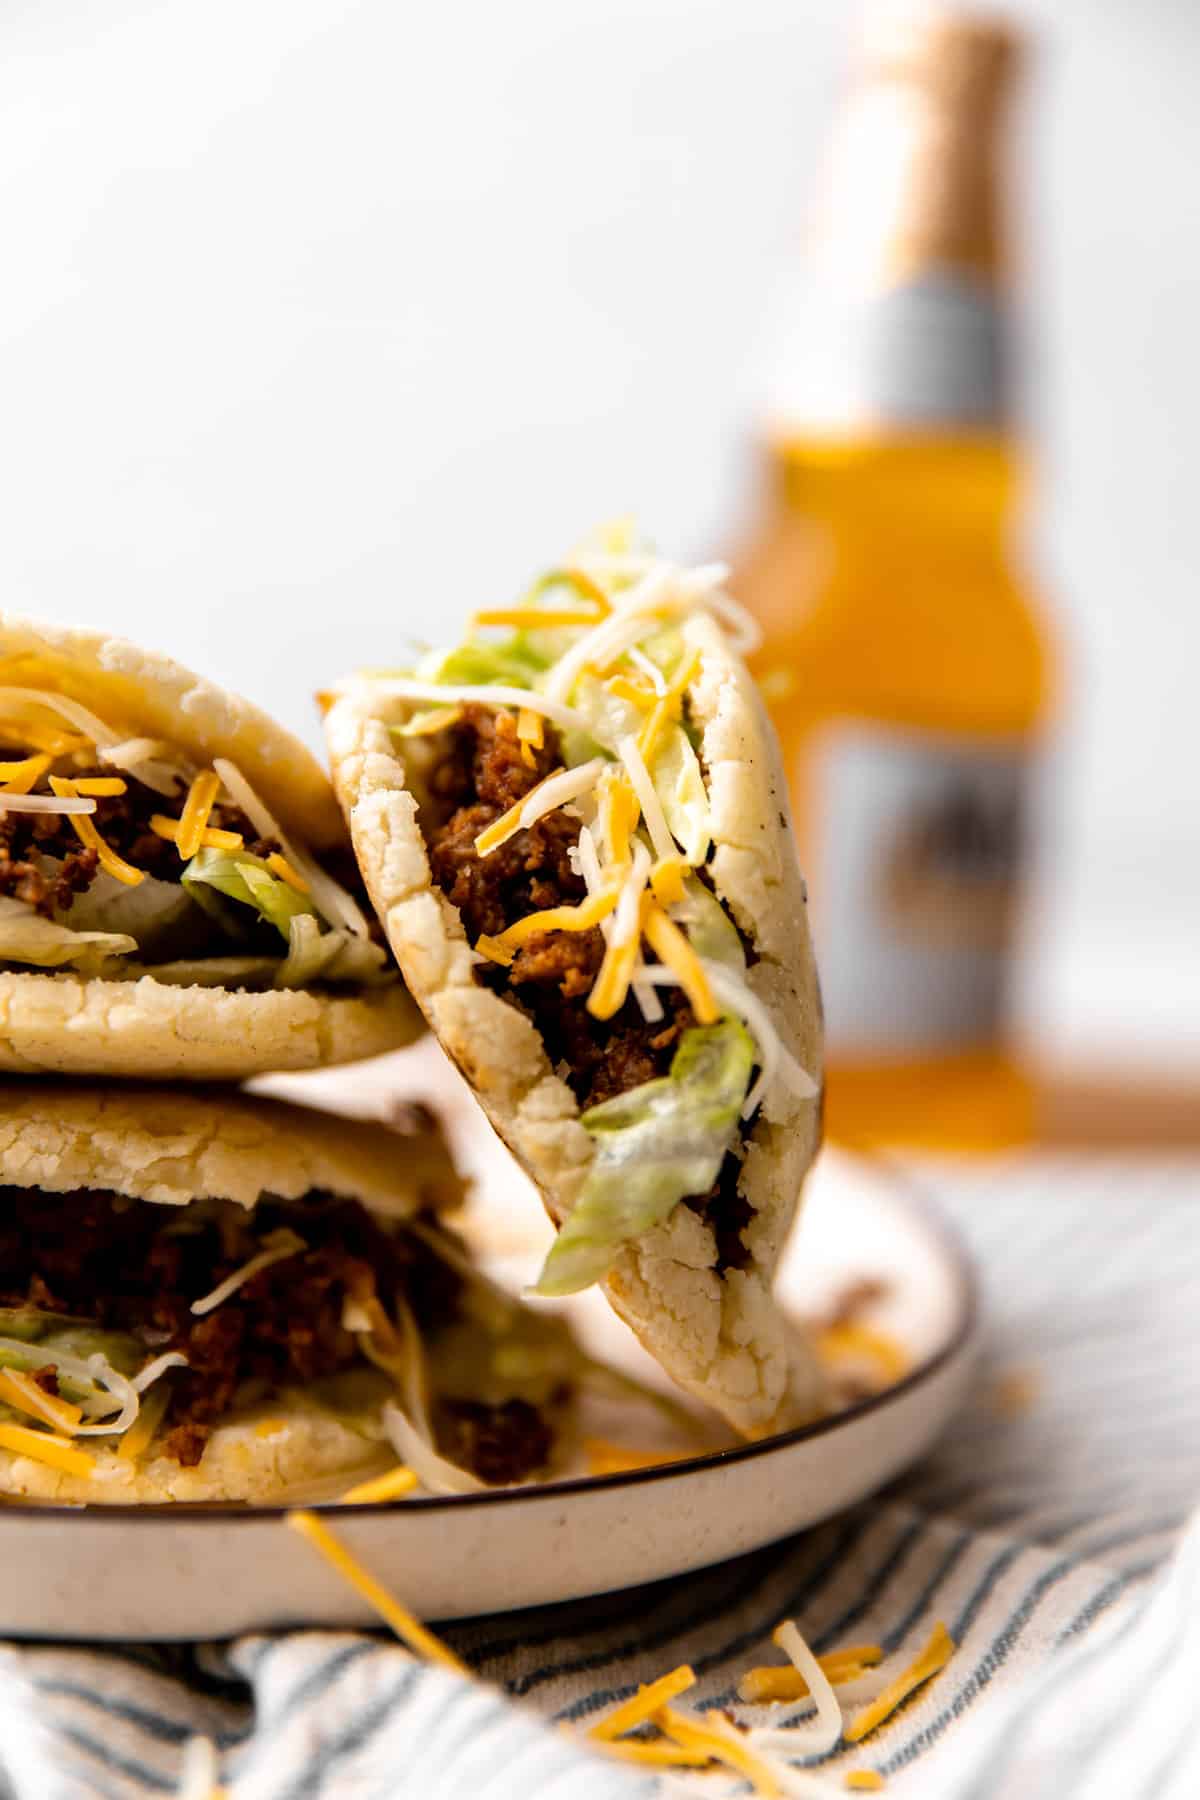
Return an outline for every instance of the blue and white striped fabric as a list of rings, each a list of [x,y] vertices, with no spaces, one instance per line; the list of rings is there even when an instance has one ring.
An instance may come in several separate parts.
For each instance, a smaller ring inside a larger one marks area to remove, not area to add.
[[[586,1721],[648,1679],[686,1659],[701,1679],[687,1703],[731,1702],[737,1678],[751,1662],[775,1659],[769,1633],[780,1617],[794,1616],[814,1649],[876,1638],[896,1670],[912,1659],[939,1618],[960,1646],[948,1668],[871,1738],[797,1774],[796,1794],[842,1793],[847,1770],[879,1769],[892,1795],[932,1800],[1032,1800],[1040,1796],[1172,1800],[1200,1795],[1200,1749],[1192,1718],[1200,1682],[1200,1526],[1185,1530],[1200,1493],[1200,1233],[1195,1229],[1200,1160],[1036,1159],[978,1166],[897,1164],[894,1177],[937,1192],[976,1252],[986,1280],[990,1337],[978,1395],[935,1455],[890,1493],[814,1531],[695,1577],[566,1607],[470,1623],[445,1633],[484,1682],[415,1664],[384,1635],[307,1632],[183,1650],[2,1646],[0,1794],[19,1800],[131,1799],[180,1792],[188,1740],[199,1734],[215,1745],[220,1781],[235,1800],[626,1800],[692,1792],[721,1797],[746,1788],[729,1775],[665,1776],[600,1760],[553,1724]],[[1032,1406],[1009,1417],[995,1402],[997,1377],[1025,1371],[1037,1385]]]

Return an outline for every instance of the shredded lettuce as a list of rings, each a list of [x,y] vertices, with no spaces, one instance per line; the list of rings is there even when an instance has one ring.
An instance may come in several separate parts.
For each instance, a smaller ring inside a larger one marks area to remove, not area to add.
[[[715,1025],[685,1031],[667,1076],[645,1083],[582,1114],[582,1122],[596,1142],[596,1155],[584,1188],[548,1255],[535,1290],[551,1297],[577,1292],[604,1276],[620,1248],[667,1218],[682,1197],[705,1194],[718,1177],[723,1158],[734,1137],[755,1059],[754,1041],[739,1021],[726,1018]]]
[[[448,652],[436,651],[421,660],[414,673],[418,679],[446,685],[512,685],[533,688],[536,678],[549,664],[550,658],[541,654],[529,641],[527,633],[516,633],[503,644],[495,645],[470,640]]]
[[[649,771],[669,827],[687,860],[697,867],[705,861],[711,841],[709,802],[698,757],[682,726],[674,726],[665,735]]]
[[[42,968],[61,968],[69,965],[81,974],[96,975],[104,971],[111,959],[125,956],[138,948],[136,939],[128,934],[97,931],[78,931],[39,916],[29,905],[13,897],[3,895],[0,899],[0,961],[29,964]]]
[[[688,876],[684,882],[684,901],[671,909],[672,917],[685,928],[692,948],[703,961],[715,963],[743,976],[746,968],[745,950],[738,930],[714,894],[697,876]]]
[[[182,886],[202,905],[209,909],[208,889],[256,910],[260,917],[277,929],[285,940],[289,939],[291,921],[299,915],[316,913],[311,899],[271,873],[264,861],[246,852],[228,852],[202,848],[186,866],[181,875]]]
[[[193,953],[211,932],[209,921],[190,896],[178,883],[147,876],[135,887],[125,885],[101,869],[85,891],[75,896],[69,910],[56,915],[56,921],[78,931],[95,931],[127,935],[135,939],[139,956],[145,961],[164,961]],[[57,872],[61,866],[55,859],[44,859],[46,873]]]
[[[321,932],[317,919],[310,914],[297,914],[289,923],[289,948],[287,958],[277,967],[273,985],[278,988],[302,987],[318,981],[335,983],[350,982],[364,986],[394,979],[384,949],[370,940],[357,937],[337,927]]]

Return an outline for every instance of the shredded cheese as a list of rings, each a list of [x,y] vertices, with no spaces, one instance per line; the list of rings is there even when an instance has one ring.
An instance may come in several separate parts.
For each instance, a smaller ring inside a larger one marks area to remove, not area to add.
[[[744,1737],[730,1728],[720,1729],[715,1719],[711,1721],[708,1714],[694,1719],[665,1705],[655,1717],[663,1733],[687,1750],[706,1751],[710,1758],[733,1768],[753,1782],[754,1794],[762,1800],[778,1800],[780,1790],[775,1773],[768,1764],[755,1754]]]
[[[82,1409],[58,1396],[47,1392],[34,1380],[32,1375],[23,1371],[0,1369],[0,1399],[17,1409],[68,1433],[72,1432],[82,1419]]]
[[[790,1666],[760,1666],[748,1670],[738,1683],[738,1696],[748,1704],[790,1702],[807,1697],[811,1692],[803,1673],[794,1665]],[[817,1658],[818,1664],[833,1685],[841,1685],[858,1678],[865,1670],[878,1664],[883,1658],[883,1648],[877,1644],[857,1646],[823,1654]]]
[[[190,1311],[194,1316],[202,1316],[214,1310],[246,1283],[268,1267],[307,1249],[306,1241],[287,1227],[269,1234],[263,1240],[264,1248],[204,1296],[191,1304]]]
[[[200,849],[212,809],[220,790],[221,781],[215,770],[203,770],[194,777],[185,800],[175,841],[182,861],[190,861]]]
[[[856,1743],[873,1731],[889,1717],[909,1695],[942,1670],[954,1654],[956,1645],[940,1620],[935,1626],[930,1638],[917,1658],[859,1713],[844,1731],[847,1743]]]
[[[606,689],[618,698],[626,700],[645,711],[652,710],[662,690],[636,683],[625,676],[619,674],[609,678],[605,683]]]
[[[652,902],[646,909],[643,924],[644,935],[660,959],[676,975],[688,998],[699,1024],[708,1025],[716,1022],[720,1015],[705,968],[691,947],[684,934],[660,907]]]
[[[676,854],[676,842],[669,828],[664,811],[635,738],[627,735],[618,742],[618,751],[644,816],[656,859],[662,859]]]
[[[302,894],[308,894],[310,890],[308,883],[280,852],[271,852],[266,859],[268,869],[296,891]]]
[[[39,754],[15,761],[0,762],[0,789],[6,794],[20,795],[28,794],[37,781],[50,768],[53,758],[48,754]]]
[[[518,712],[516,729],[523,759],[528,766],[532,767],[536,766],[536,751],[544,746],[544,722],[540,714],[527,707],[522,707]]]
[[[773,1640],[787,1655],[806,1683],[815,1705],[815,1718],[811,1721],[783,1732],[765,1731],[754,1736],[754,1742],[765,1751],[777,1748],[783,1743],[807,1754],[823,1755],[831,1751],[842,1737],[843,1715],[830,1678],[800,1634],[794,1621],[785,1621],[774,1630]]]
[[[649,857],[641,843],[635,846],[633,866],[621,892],[616,921],[600,970],[586,1004],[589,1015],[602,1021],[615,1016],[625,1001],[638,960],[641,938],[649,906],[644,891],[648,873]]]
[[[584,1440],[583,1449],[589,1472],[595,1476],[631,1472],[672,1462],[684,1460],[696,1452],[690,1451],[636,1450],[604,1439],[590,1438]]]
[[[617,906],[617,892],[611,889],[585,899],[577,905],[556,907],[526,915],[496,937],[482,935],[477,942],[476,949],[490,960],[505,966],[511,966],[517,950],[533,937],[554,931],[583,932],[593,928]]]
[[[835,1362],[856,1358],[868,1359],[877,1366],[888,1385],[903,1380],[911,1366],[909,1356],[893,1337],[877,1329],[863,1325],[848,1322],[825,1327],[818,1335],[816,1342],[818,1353],[823,1359]]]
[[[432,703],[477,704],[495,709],[529,709],[537,712],[565,730],[590,734],[587,721],[578,711],[549,696],[532,689],[503,685],[442,684],[401,677],[374,677],[358,676],[342,686],[342,691],[354,691],[365,686],[381,696]]]
[[[691,867],[683,857],[676,855],[659,859],[650,870],[649,880],[655,899],[664,910],[670,906],[683,903],[686,897],[683,882],[684,875],[690,873]]]
[[[233,851],[244,848],[244,836],[240,833],[212,827],[207,827],[202,835],[201,847]],[[153,814],[149,821],[151,830],[165,840],[177,843],[180,821],[161,814]]]
[[[98,748],[115,745],[119,738],[94,713],[80,703],[49,689],[5,686],[0,689],[0,710],[15,711],[20,717],[31,705],[58,714]],[[57,753],[63,753],[62,734],[59,734]],[[47,742],[34,747],[52,749],[51,743]]]
[[[55,1468],[67,1474],[87,1478],[94,1470],[94,1458],[68,1441],[35,1428],[0,1422],[0,1447]]]
[[[150,1444],[166,1412],[170,1397],[169,1389],[164,1385],[150,1391],[141,1402],[137,1418],[121,1437],[117,1447],[118,1458],[129,1461],[138,1461]]]
[[[262,837],[278,841],[289,862],[308,884],[315,904],[330,923],[343,927],[354,937],[366,939],[370,934],[368,922],[353,897],[311,857],[291,843],[277,822],[236,765],[224,758],[216,758],[214,767],[231,799],[246,815]]]
[[[522,829],[528,829],[541,818],[578,798],[595,786],[608,765],[602,758],[595,758],[573,769],[558,769],[545,778],[475,839],[474,846],[477,854],[484,857]]]
[[[726,1008],[745,1023],[756,1041],[759,1053],[760,1075],[749,1091],[742,1108],[743,1119],[750,1117],[776,1080],[783,1080],[798,1098],[814,1098],[819,1091],[817,1085],[791,1054],[781,1040],[765,1005],[751,989],[745,979],[730,969],[709,960],[704,966],[713,990]]]
[[[694,1669],[687,1665],[682,1665],[652,1682],[639,1686],[637,1692],[590,1728],[588,1735],[591,1739],[602,1742],[618,1738],[649,1720],[662,1707],[696,1684]]]
[[[96,802],[94,798],[78,797],[73,798],[29,793],[0,794],[0,812],[41,813],[75,817],[83,817],[96,813]]]
[[[286,1524],[307,1540],[368,1603],[415,1654],[465,1675],[472,1673],[461,1660],[378,1582],[352,1555],[316,1514],[307,1510],[293,1510],[285,1515]]]
[[[615,1741],[604,1741],[597,1745],[607,1754],[632,1763],[651,1766],[674,1768],[704,1768],[712,1761],[708,1751],[699,1749],[688,1750],[676,1742],[661,1739],[637,1740],[622,1739]]]
[[[868,1792],[875,1792],[883,1790],[885,1786],[885,1779],[879,1771],[872,1769],[849,1770],[845,1776],[845,1786],[849,1791]]]
[[[638,647],[634,645],[627,653],[630,661],[647,677],[656,696],[666,692],[666,683],[664,675],[655,662]]]
[[[117,880],[127,886],[138,886],[145,878],[145,871],[135,868],[119,856],[103,839],[90,819],[71,813],[71,823],[84,846],[95,850],[102,867]],[[50,785],[55,795],[65,798],[77,798],[74,782],[64,778],[49,776]],[[90,802],[92,809],[96,803]]]
[[[116,797],[127,793],[127,784],[124,779],[116,777],[87,777],[75,779],[75,789],[78,794],[89,797]]]
[[[576,609],[545,609],[533,606],[506,608],[494,608],[477,612],[471,617],[470,628],[489,626],[509,626],[528,629],[593,627],[597,622],[597,614]]]
[[[419,1485],[419,1476],[410,1468],[402,1464],[380,1476],[356,1485],[340,1497],[340,1503],[346,1505],[380,1503],[402,1498]]]

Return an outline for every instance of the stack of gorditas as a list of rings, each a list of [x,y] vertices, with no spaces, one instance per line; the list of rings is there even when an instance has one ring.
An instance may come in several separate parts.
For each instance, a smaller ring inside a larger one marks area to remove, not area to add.
[[[783,776],[761,702],[740,659],[747,627],[712,570],[686,570],[612,541],[547,574],[517,606],[476,614],[465,642],[402,670],[349,677],[324,697],[333,784],[307,749],[255,708],[168,661],[113,638],[0,617],[0,1492],[76,1502],[277,1501],[339,1494],[402,1461],[433,1492],[542,1479],[563,1465],[589,1363],[556,1308],[541,1303],[595,1283],[677,1384],[749,1437],[800,1422],[823,1403],[817,1364],[775,1305],[771,1283],[818,1138],[821,1014]],[[455,1219],[464,1186],[431,1113],[401,1104],[385,1127],[239,1091],[251,1076],[349,1063],[406,1044],[428,1024],[539,1191],[558,1231],[533,1297],[517,1300],[484,1278]]]

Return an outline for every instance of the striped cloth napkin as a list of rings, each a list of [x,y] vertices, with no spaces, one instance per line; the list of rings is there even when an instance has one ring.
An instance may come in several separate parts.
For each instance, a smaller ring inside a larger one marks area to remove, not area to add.
[[[872,1736],[789,1775],[788,1794],[845,1794],[848,1771],[878,1770],[889,1794],[926,1800],[1028,1800],[1043,1796],[1167,1800],[1200,1795],[1200,1740],[1192,1723],[1200,1677],[1200,1526],[1186,1523],[1200,1492],[1200,1376],[1195,1319],[1200,1306],[1199,1159],[1017,1158],[988,1165],[892,1164],[891,1178],[936,1194],[972,1245],[984,1274],[989,1335],[977,1393],[934,1456],[886,1494],[813,1531],[696,1575],[588,1602],[450,1627],[444,1635],[484,1679],[477,1684],[411,1660],[386,1636],[312,1631],[190,1648],[2,1646],[0,1795],[29,1800],[186,1794],[206,1800],[217,1781],[234,1800],[614,1800],[748,1791],[730,1774],[665,1775],[603,1760],[558,1724],[584,1725],[644,1682],[686,1660],[700,1677],[685,1704],[733,1704],[738,1677],[753,1663],[779,1660],[769,1635],[779,1619],[793,1616],[814,1650],[871,1639],[885,1648],[884,1676],[909,1664],[940,1619],[959,1646],[949,1665]]]

